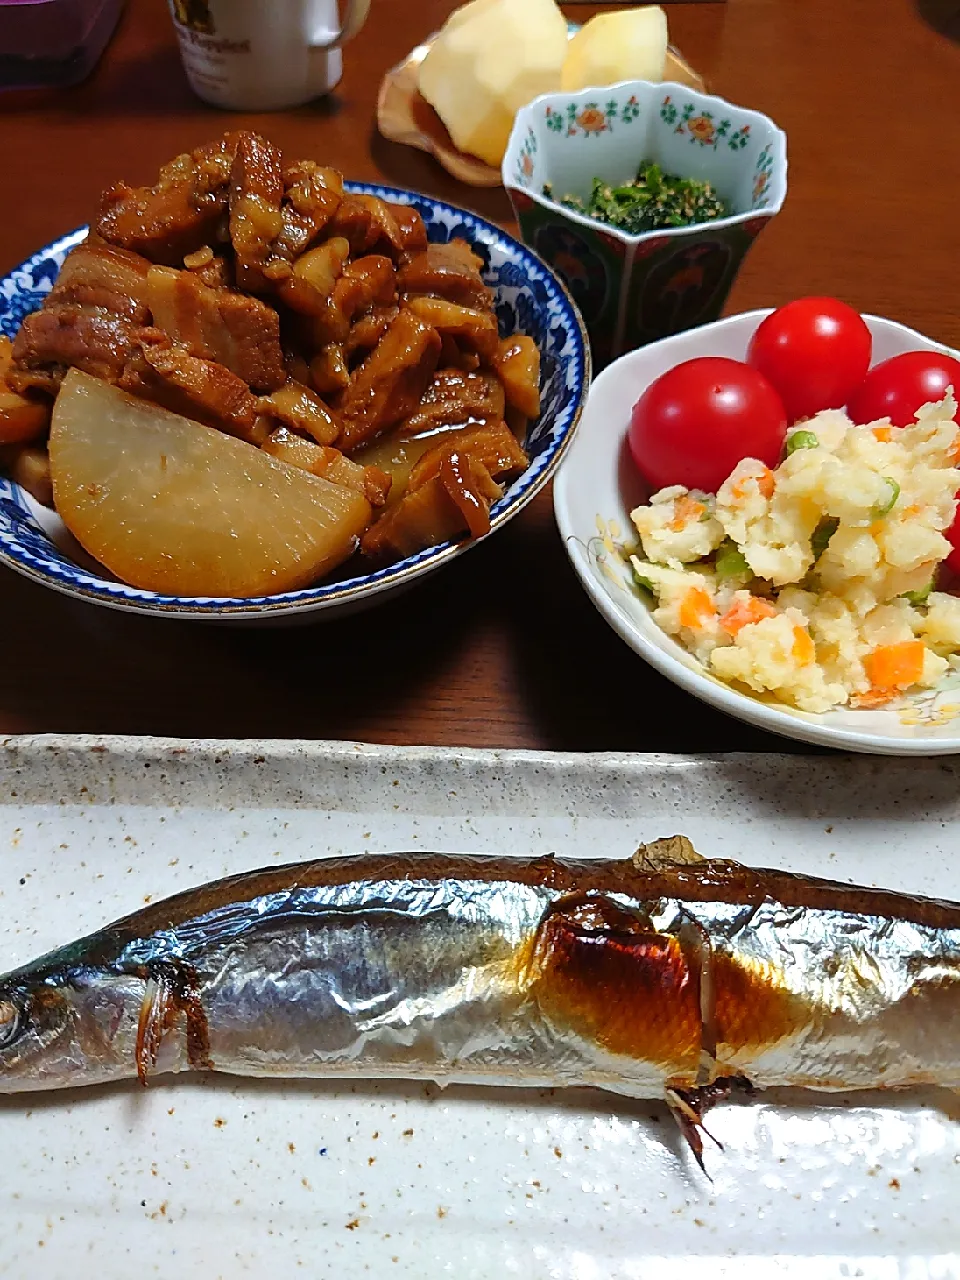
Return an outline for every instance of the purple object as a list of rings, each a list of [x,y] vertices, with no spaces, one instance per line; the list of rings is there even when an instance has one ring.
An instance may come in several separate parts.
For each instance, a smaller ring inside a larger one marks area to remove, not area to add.
[[[0,89],[51,86],[66,86],[78,83],[90,73],[112,35],[122,11],[124,0],[0,0]]]

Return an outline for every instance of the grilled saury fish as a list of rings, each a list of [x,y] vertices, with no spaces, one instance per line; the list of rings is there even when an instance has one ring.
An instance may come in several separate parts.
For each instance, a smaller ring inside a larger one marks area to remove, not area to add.
[[[382,1077],[543,1086],[592,1085],[635,1097],[666,1097],[698,1153],[701,1106],[732,1084],[838,1090],[930,1084],[960,1088],[960,905],[703,859],[680,837],[642,847],[632,860],[604,861],[427,855],[332,858],[245,874],[178,894],[0,978],[0,1092],[52,1089],[190,1069],[256,1076]]]

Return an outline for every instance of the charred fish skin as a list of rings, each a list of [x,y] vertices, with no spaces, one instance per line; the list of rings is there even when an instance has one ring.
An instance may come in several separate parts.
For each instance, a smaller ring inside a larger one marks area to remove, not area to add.
[[[616,862],[402,854],[328,859],[239,876],[178,895],[0,978],[0,1093],[57,1088],[190,1069],[213,1069],[238,1075],[411,1078],[523,1085],[595,1085],[633,1096],[682,1099],[728,1078],[819,1089],[960,1084],[960,906],[690,857],[650,846],[635,858]]]

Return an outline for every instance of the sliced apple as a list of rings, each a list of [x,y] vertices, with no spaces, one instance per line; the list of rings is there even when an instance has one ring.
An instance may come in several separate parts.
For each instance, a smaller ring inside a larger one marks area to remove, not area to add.
[[[421,95],[433,106],[447,128],[455,145],[499,168],[517,110],[538,95],[560,89],[560,71],[567,51],[567,24],[554,0],[474,0],[449,16],[419,68],[418,82]]]
[[[595,15],[587,21],[570,42],[561,72],[561,90],[576,91],[593,86],[601,87],[629,80],[663,81],[668,43],[668,28],[666,15],[659,6],[644,6]]]
[[[286,464],[244,442],[123,393],[115,387],[73,369],[67,374],[55,405],[50,440],[50,460],[55,506],[67,527],[85,549],[121,580],[140,588],[175,595],[251,597],[296,589],[313,583],[350,555],[371,519],[371,506],[361,494]]]

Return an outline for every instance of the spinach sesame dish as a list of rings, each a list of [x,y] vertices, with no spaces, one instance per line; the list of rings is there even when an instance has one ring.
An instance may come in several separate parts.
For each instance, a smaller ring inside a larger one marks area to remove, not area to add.
[[[568,194],[559,198],[558,202],[565,207],[634,235],[653,230],[686,226],[729,216],[733,211],[731,206],[719,196],[710,182],[665,173],[655,162],[642,161],[634,179],[616,186],[594,177],[591,193],[587,200]],[[556,199],[550,184],[546,184],[542,192],[547,198]]]

